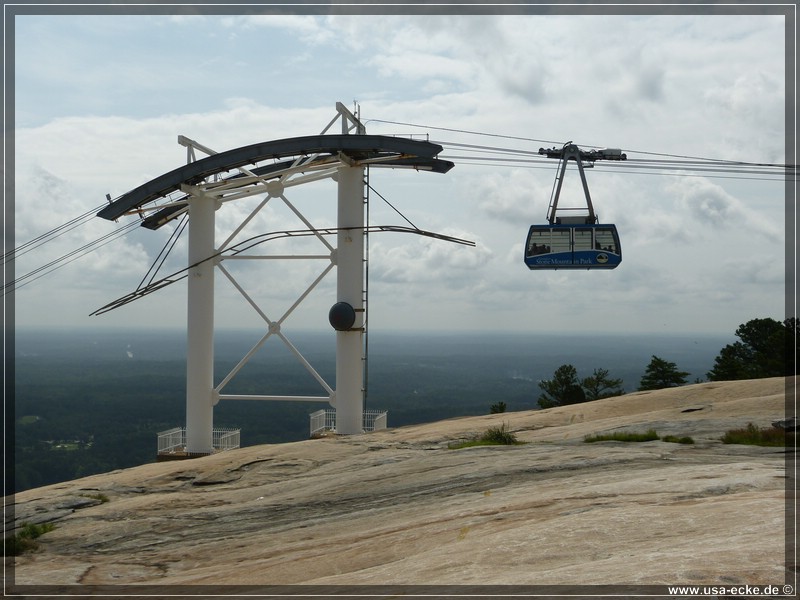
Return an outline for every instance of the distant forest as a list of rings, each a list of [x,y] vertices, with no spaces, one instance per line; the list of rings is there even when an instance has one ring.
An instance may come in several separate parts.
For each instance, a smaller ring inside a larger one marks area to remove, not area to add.
[[[16,332],[13,402],[7,402],[6,423],[14,423],[12,452],[7,452],[6,489],[16,491],[156,461],[156,433],[185,424],[185,339],[180,332],[30,332]],[[701,336],[541,336],[470,334],[379,334],[370,336],[366,408],[388,410],[390,427],[489,413],[492,405],[502,401],[509,411],[538,409],[539,383],[565,362],[575,363],[580,369],[607,368],[625,391],[635,390],[651,354],[656,353],[676,362],[688,375],[689,381],[704,380],[720,351],[732,338]],[[242,428],[242,446],[302,440],[309,438],[309,414],[329,405],[312,403],[223,401],[215,408],[214,426]],[[317,383],[289,354],[279,348],[269,350],[238,374],[231,392],[323,395]],[[330,334],[304,334],[294,341],[329,383],[334,383],[335,353]],[[239,331],[218,336],[216,377],[224,376],[250,346]]]

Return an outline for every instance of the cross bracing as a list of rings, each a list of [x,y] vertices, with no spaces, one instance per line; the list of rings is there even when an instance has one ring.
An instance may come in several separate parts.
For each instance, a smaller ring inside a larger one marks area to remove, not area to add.
[[[142,226],[154,230],[183,215],[189,227],[188,267],[156,281],[155,274],[131,293],[95,311],[96,315],[118,308],[184,278],[188,279],[187,332],[187,450],[194,454],[211,452],[210,432],[213,426],[213,406],[223,399],[327,401],[340,412],[341,433],[360,432],[365,388],[366,278],[366,237],[370,231],[410,232],[469,245],[474,243],[413,228],[369,225],[365,218],[368,204],[367,168],[377,167],[409,168],[446,174],[454,164],[437,158],[443,147],[426,141],[387,136],[368,136],[358,118],[338,103],[336,116],[320,135],[264,142],[219,153],[181,135],[178,142],[186,147],[188,164],[167,172],[121,196],[99,211],[97,216],[114,221],[126,215],[138,215]],[[330,386],[283,333],[284,322],[335,267],[337,298],[334,308],[345,306],[355,316],[347,323],[331,319],[337,338],[336,386]],[[214,273],[220,271],[263,321],[266,329],[258,341],[219,382],[213,380]],[[271,337],[279,338],[321,386],[323,396],[289,396],[226,393],[226,387]],[[299,260],[326,261],[293,303],[277,317],[260,306],[241,279],[225,262],[264,260]],[[317,228],[287,196],[291,188],[328,179],[337,182],[337,227]],[[256,235],[241,241],[236,241],[269,203],[282,202],[302,223],[305,228]],[[228,202],[261,197],[221,243],[216,241],[215,212]],[[301,237],[316,239],[322,247],[313,254],[253,254],[248,252],[270,240]],[[341,117],[342,135],[326,135],[326,131]],[[198,161],[196,150],[208,155]],[[335,245],[325,238],[336,236]]]

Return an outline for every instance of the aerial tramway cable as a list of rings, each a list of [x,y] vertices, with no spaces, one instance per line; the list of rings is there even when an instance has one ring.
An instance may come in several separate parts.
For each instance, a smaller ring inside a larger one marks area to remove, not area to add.
[[[99,209],[103,208],[104,204],[99,206],[81,215],[80,215],[53,229],[32,239],[25,243],[3,254],[3,264],[13,261],[16,257],[23,255],[40,246],[92,220]]]
[[[625,164],[611,164],[603,168],[595,167],[596,171],[634,173],[638,170],[646,170],[648,175],[682,175],[687,172],[705,173],[712,177],[749,179],[768,180],[783,180],[796,174],[796,168],[789,165],[758,163],[723,162],[712,159],[706,160],[660,160],[629,158]],[[463,154],[443,154],[442,158],[456,163],[468,161],[473,165],[484,163],[488,166],[513,166],[524,168],[551,169],[537,153],[531,150],[520,150],[512,151],[498,148],[490,152]],[[460,152],[465,145],[436,140],[444,149]]]
[[[673,154],[642,150],[626,149],[627,153],[664,157],[672,160],[654,160],[629,158],[628,162],[641,163],[650,162],[652,168],[667,170],[696,170],[692,167],[703,167],[710,172],[716,168],[715,172],[739,174],[766,174],[778,177],[795,174],[797,165],[762,162],[752,162]],[[537,151],[512,148],[469,144],[440,140],[430,140],[451,151],[461,151],[465,149],[484,150],[483,154],[441,156],[449,160],[456,161],[460,160],[502,162],[503,158],[491,157],[488,154],[511,154],[531,157],[531,164],[544,163]],[[428,125],[381,119],[370,119],[365,122],[373,122],[472,135],[549,144],[560,144],[563,142],[519,136],[514,136],[455,128],[439,127]],[[577,144],[585,148],[601,148],[602,146],[590,144]],[[754,168],[763,168],[767,171],[750,171]]]
[[[484,136],[518,140],[523,141],[530,141],[548,144],[557,144],[562,142],[551,140],[546,140],[524,137],[473,131],[461,129],[432,126],[404,122],[376,119],[369,119],[364,122],[365,124],[371,122],[417,127],[427,129]]]
[[[8,283],[4,283],[2,287],[3,295],[16,290],[54,271],[131,232],[137,224],[136,222],[131,222],[103,236],[43,265]]]
[[[768,181],[781,182],[794,177],[792,172],[762,171],[722,168],[707,168],[699,164],[695,167],[689,166],[663,166],[644,164],[635,164],[643,161],[636,159],[629,159],[629,165],[608,165],[607,168],[595,166],[593,170],[598,172],[678,177],[708,177],[716,179],[731,179],[749,181]],[[551,170],[553,166],[545,165],[542,160],[519,158],[514,159],[484,156],[466,156],[444,155],[441,157],[457,163],[469,162],[472,166],[507,167],[514,167],[528,169]]]
[[[796,165],[776,163],[739,161],[639,150],[627,150],[625,152],[661,158],[630,158],[623,164],[607,164],[596,171],[666,176],[704,177],[764,181],[796,181]],[[440,156],[445,159],[475,166],[508,167],[539,169],[553,169],[537,151],[509,147],[446,141],[436,141],[453,154]],[[61,267],[130,232],[137,222],[133,222],[58,258],[10,282],[3,285],[3,294],[23,286]],[[104,204],[76,217],[49,231],[36,237],[13,249],[4,253],[2,263],[6,264],[89,222]],[[380,119],[369,119],[364,123],[373,122],[501,139],[550,144],[560,144],[556,141],[447,127],[443,127]],[[151,268],[140,283],[140,288],[147,280],[151,284],[184,227],[179,225],[167,242]],[[417,231],[422,232],[414,224],[383,196],[370,186],[370,190],[375,193]],[[598,146],[583,144],[588,148],[600,148]]]

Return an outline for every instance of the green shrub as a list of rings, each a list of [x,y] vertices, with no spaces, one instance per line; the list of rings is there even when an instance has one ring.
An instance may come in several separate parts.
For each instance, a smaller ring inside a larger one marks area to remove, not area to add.
[[[55,525],[51,523],[37,524],[23,523],[19,532],[12,537],[4,540],[5,556],[16,556],[28,551],[34,550],[39,547],[36,539],[42,535],[55,529]]]
[[[667,436],[660,437],[662,441],[666,442],[684,444],[694,444],[694,440],[690,437],[686,436],[680,437],[671,435],[667,435]]]
[[[110,501],[108,496],[106,494],[102,493],[97,493],[93,494],[82,494],[82,496],[100,501],[102,503],[106,503]]]
[[[476,446],[499,445],[515,445],[524,443],[517,440],[515,434],[508,430],[508,424],[504,423],[498,427],[491,427],[479,437],[469,441],[452,443],[447,446],[451,449],[457,449]]]
[[[504,413],[507,408],[506,402],[500,401],[490,406],[490,414]]]
[[[737,444],[767,446],[781,447],[788,446],[794,446],[796,442],[796,434],[777,427],[763,428],[759,428],[751,422],[744,428],[730,430],[721,438],[722,442],[728,444]]]
[[[655,430],[651,429],[644,433],[628,432],[614,432],[607,434],[601,434],[593,436],[586,436],[583,441],[589,443],[603,441],[641,442],[653,441],[660,439]]]
[[[504,423],[498,427],[490,427],[478,440],[493,444],[506,445],[510,445],[517,444],[518,442],[513,432],[509,431],[506,423]]]

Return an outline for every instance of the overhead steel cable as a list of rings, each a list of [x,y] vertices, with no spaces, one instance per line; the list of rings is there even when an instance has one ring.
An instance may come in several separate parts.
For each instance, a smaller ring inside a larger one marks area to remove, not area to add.
[[[3,262],[4,264],[56,238],[90,221],[95,215],[97,211],[106,205],[101,205],[93,209],[66,222],[51,230],[36,237],[13,249],[8,251],[3,254]]]
[[[636,150],[625,150],[625,152],[664,158],[630,158],[623,163],[605,163],[595,169],[602,172],[693,177],[708,176],[717,178],[764,181],[796,181],[796,165],[764,162],[749,162]],[[536,151],[509,147],[457,142],[436,141],[453,154],[441,157],[456,162],[460,161],[478,166],[511,166],[525,168],[552,169],[550,159]],[[127,233],[136,223],[136,221],[32,271],[3,286],[4,295],[11,288],[16,289],[46,274]],[[88,222],[106,205],[101,205],[3,254],[4,264],[51,241]],[[471,135],[560,146],[563,142],[529,137],[508,135],[455,128],[426,125],[391,120],[369,119],[365,123],[374,122]],[[158,271],[163,265],[184,227],[185,223],[174,233],[140,284],[151,285]],[[379,194],[381,198],[413,227],[419,231],[399,210]],[[595,145],[580,144],[587,148],[602,148]]]
[[[712,159],[697,159],[683,160],[655,159],[639,158],[631,159],[627,159],[643,163],[647,163],[669,165],[698,164],[704,165],[713,164],[720,166],[726,166],[731,168],[739,166],[743,167],[766,168],[786,169],[791,167],[789,165],[762,163],[747,163],[739,161],[723,161]]]
[[[369,119],[364,121],[365,125],[370,122],[374,122],[415,127],[423,129],[427,129],[452,132],[457,133],[462,133],[507,139],[511,139],[523,141],[530,141],[549,144],[562,144],[564,141],[545,140],[525,137],[496,134],[453,128],[440,127],[388,120],[374,119]]]
[[[776,174],[780,174],[796,169],[792,166],[774,163],[752,163],[740,161],[728,161],[713,159],[706,159],[696,158],[689,160],[673,160],[633,158],[629,157],[626,161],[620,163],[615,166],[625,166],[625,164],[638,163],[649,165],[655,168],[673,169],[686,168],[693,166],[699,166],[717,169],[721,171],[741,172],[745,173],[752,172]],[[449,150],[459,151],[463,148],[479,149],[484,150],[491,154],[510,154],[528,156],[532,160],[544,162],[551,160],[542,155],[538,151],[495,147],[480,145],[471,145],[437,140],[436,143]],[[483,155],[474,156],[470,155],[448,155],[449,159],[467,158],[478,159],[487,157]],[[633,152],[628,149],[624,152]]]
[[[795,176],[795,170],[785,165],[761,163],[747,163],[739,161],[725,161],[696,159],[683,161],[679,160],[662,160],[629,158],[619,163],[603,162],[603,167],[620,172],[629,172],[625,169],[650,169],[651,174],[663,174],[656,171],[692,171],[733,175],[763,175],[778,179]],[[445,149],[460,152],[462,148],[475,148],[486,149],[487,153],[476,153],[442,154],[441,158],[455,162],[462,161],[471,161],[472,165],[480,161],[493,164],[508,163],[515,166],[527,165],[531,168],[551,168],[539,166],[548,163],[552,160],[531,150],[513,150],[506,148],[493,148],[489,146],[477,146],[458,144],[437,140]],[[514,153],[517,158],[506,156]]]
[[[767,175],[776,178],[783,178],[792,174],[785,171],[768,170],[753,168],[754,169],[740,168],[722,168],[711,163],[707,164],[690,162],[683,164],[665,165],[661,166],[654,164],[637,164],[638,160],[626,160],[626,164],[618,165],[603,165],[606,166],[637,169],[659,169],[667,171],[689,171],[743,175]]]
[[[534,151],[515,148],[488,146],[484,145],[466,144],[453,142],[435,141],[433,143],[455,149],[464,148],[483,150],[498,154],[519,154],[535,156],[540,158],[543,160],[547,160],[547,158]]]
[[[786,171],[796,171],[797,165],[777,163],[739,161],[735,160],[672,154],[649,151],[626,149],[626,152],[646,155],[667,157],[671,159],[683,159],[693,161],[700,161],[704,164],[711,163],[716,163],[720,166],[739,167],[763,167],[779,169]],[[415,123],[380,119],[369,119],[364,121],[365,124],[371,122],[398,125],[430,130],[444,131],[496,138],[543,143],[557,145],[562,145],[564,141],[546,140],[521,136],[515,136],[456,128],[440,127]],[[496,152],[506,152],[538,154],[537,152],[504,148],[497,148],[489,146],[477,146],[473,148],[482,148]],[[461,147],[469,147],[472,145],[438,140],[430,140],[443,146],[452,148]],[[584,148],[602,148],[603,146],[588,144],[575,143]]]
[[[138,225],[137,221],[133,221],[117,229],[58,258],[27,273],[11,282],[7,283],[2,286],[2,293],[5,295],[20,288],[45,275],[50,273],[119,238],[129,233],[134,227]]]
[[[628,165],[627,169],[625,165],[617,165],[613,167],[605,165],[601,167],[596,167],[591,170],[601,172],[611,172],[634,175],[647,175],[671,177],[701,177],[717,179],[729,179],[743,181],[761,181],[779,183],[791,182],[795,180],[793,175],[778,175],[771,173],[759,176],[757,173],[748,174],[744,173],[736,174],[723,174],[727,171],[722,171],[699,169],[682,169],[678,168],[674,169],[655,171],[645,166],[638,167],[634,165]]]
[[[700,159],[684,160],[675,160],[635,158],[628,157],[625,163],[629,164],[634,163],[657,168],[669,169],[682,169],[694,167],[712,168],[723,172],[728,171],[736,173],[767,173],[779,175],[791,172],[796,169],[787,165],[760,163],[750,163],[738,161],[719,161],[714,159],[704,160]]]
[[[784,163],[757,163],[745,161],[739,161],[728,159],[722,159],[671,154],[648,151],[644,151],[629,149],[626,151],[635,153],[656,156],[663,156],[671,158],[694,160],[708,162],[714,162],[731,165],[770,167],[785,169],[796,169],[798,165],[792,165]]]
[[[716,178],[771,181],[794,181],[795,174],[761,170],[726,169],[685,166],[658,167],[654,165],[621,164],[609,163],[593,167],[593,171],[656,175],[661,176],[688,176],[689,172],[705,173],[709,176]],[[514,159],[485,156],[449,155],[441,155],[441,158],[455,162],[469,163],[474,166],[489,166],[493,167],[502,166],[549,170],[553,167],[535,159]]]

